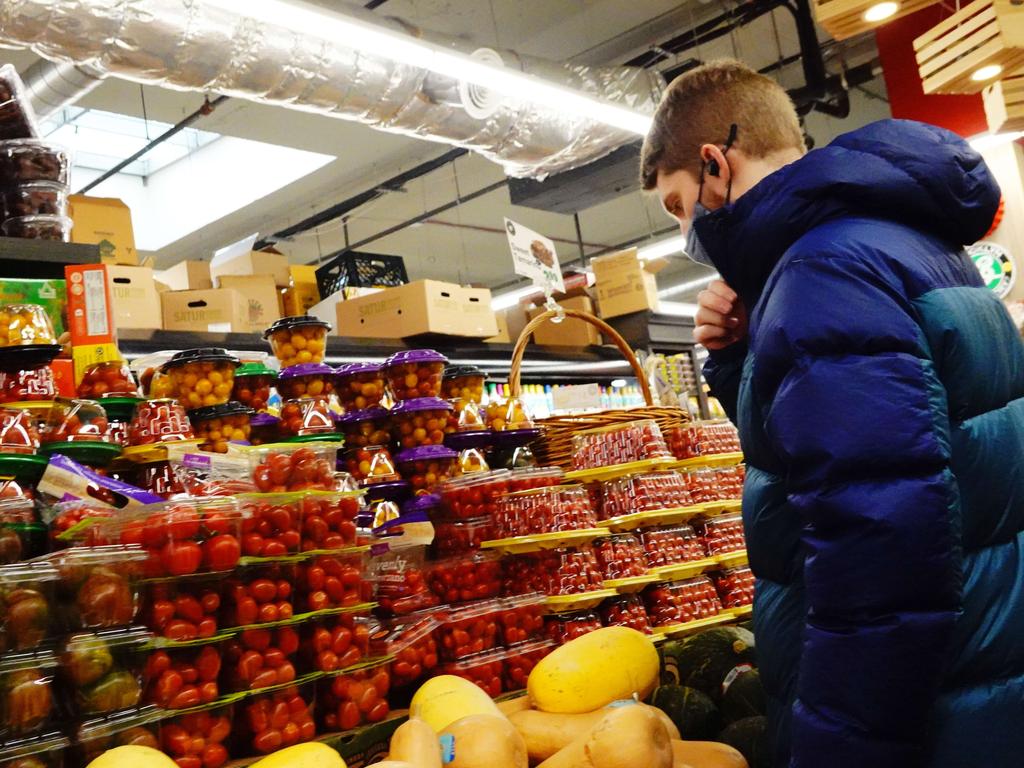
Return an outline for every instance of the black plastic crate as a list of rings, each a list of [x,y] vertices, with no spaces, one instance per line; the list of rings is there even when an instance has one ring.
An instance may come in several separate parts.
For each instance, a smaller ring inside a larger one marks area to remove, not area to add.
[[[325,298],[346,287],[393,287],[403,285],[409,282],[403,258],[399,256],[353,252],[340,252],[316,270],[316,277],[321,297]]]

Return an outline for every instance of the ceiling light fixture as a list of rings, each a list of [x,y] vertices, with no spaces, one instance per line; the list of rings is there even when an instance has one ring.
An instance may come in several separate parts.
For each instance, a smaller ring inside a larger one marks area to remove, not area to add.
[[[977,151],[981,151],[1017,141],[1024,137],[1024,131],[1012,131],[993,134],[989,133],[981,134],[968,139],[968,143]]]
[[[211,4],[243,17],[282,27],[317,40],[336,42],[360,51],[386,57],[396,62],[424,69],[501,93],[509,98],[547,107],[557,112],[604,123],[634,134],[647,135],[653,118],[629,108],[564,87],[526,73],[480,60],[412,36],[295,0],[259,0],[210,0]]]
[[[866,10],[863,15],[863,20],[872,23],[877,23],[890,18],[896,14],[899,9],[899,3],[886,0],[888,1],[876,3]]]
[[[658,313],[665,315],[694,318],[698,308],[697,304],[682,302],[660,301],[658,305]]]
[[[685,249],[686,237],[682,235],[678,235],[673,237],[639,248],[637,254],[639,259],[643,261],[651,260],[663,257],[685,256]]]
[[[1002,72],[1002,66],[998,64],[990,64],[978,68],[971,76],[971,80],[978,82],[986,81],[996,77]]]

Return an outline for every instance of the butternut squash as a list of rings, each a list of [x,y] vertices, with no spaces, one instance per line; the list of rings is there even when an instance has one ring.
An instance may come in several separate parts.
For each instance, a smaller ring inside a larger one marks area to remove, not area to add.
[[[672,740],[671,746],[674,758],[673,768],[749,768],[748,764],[742,754],[728,745],[717,742]]]
[[[496,706],[504,715],[509,716],[517,712],[529,710],[531,705],[528,696],[524,694],[515,698],[496,702]]]
[[[525,743],[519,733],[503,715],[472,715],[452,723],[440,736],[445,751],[451,750],[451,758],[447,763],[447,768],[528,768],[528,760]]]
[[[441,751],[437,733],[425,722],[418,718],[412,717],[400,726],[393,734],[390,743],[390,751],[389,758],[395,761],[410,763],[418,768],[442,768]]]
[[[502,715],[490,697],[476,685],[462,678],[451,675],[441,675],[424,682],[414,695],[410,704],[410,715],[423,720],[437,733],[444,731],[450,724],[467,716],[478,714]]]
[[[539,768],[673,768],[673,751],[668,732],[660,720],[649,708],[636,705],[624,705],[610,710],[593,728],[579,736],[557,753],[540,763]]]
[[[530,759],[534,761],[544,760],[556,753],[582,734],[590,730],[612,710],[604,708],[590,713],[580,714],[556,714],[530,710],[511,713],[508,718],[524,738]],[[658,709],[644,704],[634,705],[646,708],[662,721],[671,738],[679,739],[679,731],[665,713]]]

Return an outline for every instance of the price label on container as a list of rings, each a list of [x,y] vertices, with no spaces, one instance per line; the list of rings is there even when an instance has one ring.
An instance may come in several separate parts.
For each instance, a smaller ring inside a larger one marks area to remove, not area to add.
[[[505,217],[505,226],[514,263],[515,273],[531,279],[537,286],[549,293],[564,293],[565,289],[559,262],[553,241],[546,237]]]

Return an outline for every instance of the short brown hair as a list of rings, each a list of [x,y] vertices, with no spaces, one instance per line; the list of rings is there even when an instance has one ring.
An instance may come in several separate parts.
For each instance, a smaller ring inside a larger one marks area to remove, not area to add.
[[[805,145],[796,110],[786,91],[777,83],[735,60],[725,59],[708,63],[682,74],[673,81],[664,94],[642,148],[640,163],[641,182],[645,191],[656,187],[658,172],[672,173],[685,168],[697,176],[700,168],[700,147],[704,144],[725,144],[732,124],[738,125],[735,147],[752,157],[764,157],[776,151],[795,148],[804,151]]]

